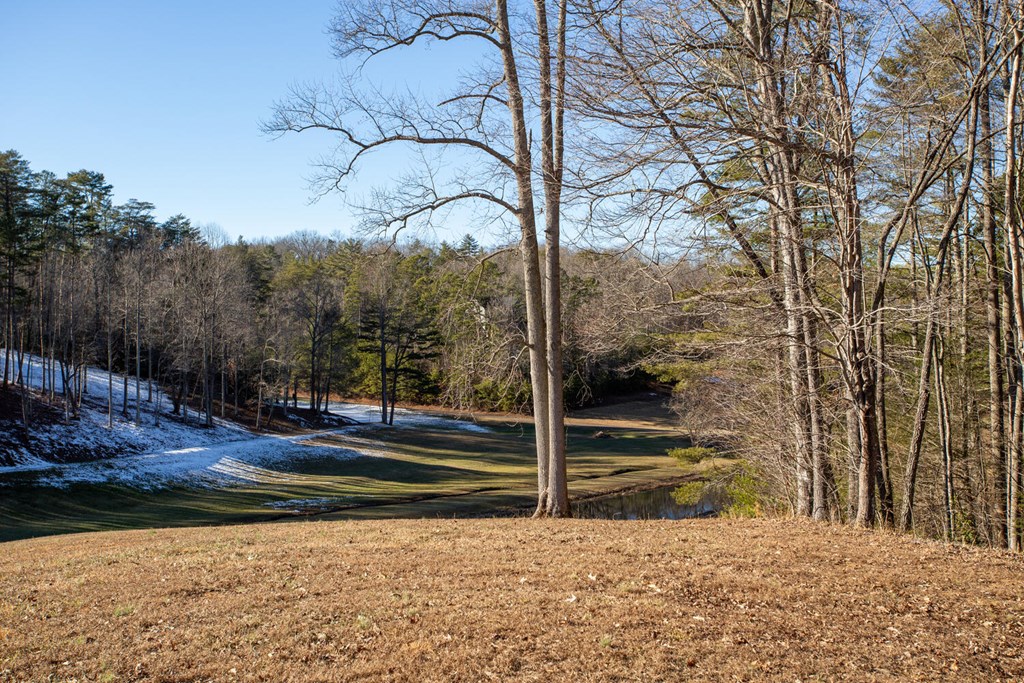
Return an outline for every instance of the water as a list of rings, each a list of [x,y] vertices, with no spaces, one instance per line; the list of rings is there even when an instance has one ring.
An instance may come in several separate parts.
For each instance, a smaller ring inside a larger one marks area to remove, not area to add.
[[[573,505],[573,515],[578,518],[635,520],[642,519],[683,519],[713,516],[721,509],[721,503],[716,496],[705,494],[696,505],[680,505],[674,500],[672,493],[677,486],[666,486],[660,488],[609,495],[578,502]]]

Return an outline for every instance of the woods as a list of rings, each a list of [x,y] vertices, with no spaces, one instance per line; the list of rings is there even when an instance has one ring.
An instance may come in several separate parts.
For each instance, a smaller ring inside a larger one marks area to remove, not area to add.
[[[1022,392],[1019,158],[1021,8],[1011,3],[947,2],[914,9],[898,3],[777,2],[698,3],[633,0],[519,3],[511,14],[506,3],[374,1],[343,11],[330,30],[342,67],[423,42],[480,41],[496,53],[431,97],[397,98],[357,70],[340,86],[299,89],[277,107],[267,129],[279,133],[320,129],[339,135],[337,154],[321,166],[325,186],[339,187],[377,148],[394,145],[438,147],[462,160],[461,147],[482,155],[456,174],[439,176],[430,164],[366,208],[367,220],[394,232],[456,201],[487,202],[512,215],[520,225],[534,405],[539,416],[538,461],[541,506],[553,493],[548,467],[557,462],[561,381],[544,383],[538,368],[557,378],[561,268],[558,224],[563,219],[607,245],[634,245],[661,268],[699,261],[703,282],[671,296],[673,305],[694,319],[648,362],[676,381],[684,425],[709,417],[709,438],[747,456],[773,485],[778,504],[800,515],[918,531],[951,539],[1019,547]],[[544,250],[537,245],[537,217],[546,221]],[[756,413],[763,404],[776,407],[772,417]]]
[[[158,223],[153,205],[132,199],[121,207],[110,202],[112,190],[99,172],[77,172],[60,179],[35,171],[14,151],[5,153],[5,183],[9,222],[5,222],[4,356],[4,386],[21,396],[23,439],[30,444],[39,400],[61,410],[64,421],[76,421],[88,366],[112,370],[105,397],[109,427],[117,417],[147,428],[168,417],[210,427],[215,417],[251,417],[258,430],[296,410],[313,423],[340,395],[377,399],[382,423],[393,423],[396,402],[437,403],[457,408],[521,412],[531,410],[530,362],[525,350],[529,329],[519,257],[505,247],[484,249],[469,235],[456,244],[395,243],[297,233],[271,241],[228,243],[214,226],[197,227],[180,214]],[[644,390],[653,379],[641,366],[654,338],[636,332],[667,330],[683,321],[667,312],[651,318],[649,312],[671,300],[668,288],[644,297],[647,308],[610,315],[619,304],[601,284],[612,267],[636,277],[659,277],[642,256],[571,250],[562,256],[566,277],[566,366],[571,405],[582,405],[617,391]],[[42,396],[33,397],[31,391],[29,354],[43,360]],[[85,177],[97,190],[80,200],[79,184]],[[161,406],[154,386],[163,387],[172,404]]]
[[[132,377],[169,389],[171,415],[209,425],[215,416],[253,411],[257,429],[300,409],[319,416],[338,395],[357,395],[379,401],[381,423],[392,423],[399,400],[532,413],[536,424],[537,516],[569,516],[564,410],[625,391],[671,388],[680,422],[698,442],[741,457],[760,482],[761,507],[812,518],[1020,550],[1024,433],[1024,256],[1021,185],[1021,81],[1024,4],[957,0],[912,7],[883,0],[853,3],[819,0],[708,2],[636,0],[365,0],[341,6],[328,31],[340,78],[294,86],[262,123],[270,136],[321,134],[328,141],[313,178],[317,195],[347,191],[356,173],[404,153],[399,175],[357,203],[362,223],[352,236],[300,232],[264,242],[230,241],[180,215],[158,222],[153,205],[135,199],[118,206],[102,173],[82,170],[59,179],[10,151],[1,156],[4,386],[20,392],[24,439],[31,439],[33,401],[20,374],[25,353],[44,358],[43,398],[74,421],[90,364],[122,373],[121,405],[108,390],[108,416],[157,421],[162,410]],[[395,64],[412,64],[428,47],[456,57],[459,65],[412,89]],[[465,239],[437,244],[415,239],[422,228],[442,228]]]
[[[1021,366],[1018,258],[1020,249],[1018,174],[1020,7],[983,3],[939,3],[920,13],[898,4],[774,3],[754,1],[735,4],[585,3],[591,20],[581,37],[581,116],[597,116],[604,123],[589,146],[603,174],[589,180],[590,202],[620,220],[648,219],[665,229],[680,222],[701,226],[695,241],[718,275],[701,291],[687,293],[684,305],[707,312],[715,340],[682,344],[703,347],[687,389],[741,426],[728,437],[775,482],[783,504],[800,515],[917,530],[947,538],[1019,547]],[[764,404],[777,405],[781,418],[768,423],[753,411]],[[688,401],[690,418],[708,409]],[[748,340],[742,352],[731,346],[736,338]],[[992,111],[1003,112],[1003,125],[993,121]]]

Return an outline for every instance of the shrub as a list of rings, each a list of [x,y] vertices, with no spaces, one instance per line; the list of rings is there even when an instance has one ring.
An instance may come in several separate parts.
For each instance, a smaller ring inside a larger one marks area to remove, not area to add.
[[[673,493],[673,497],[679,505],[696,505],[707,496],[717,500],[720,505],[720,515],[728,517],[756,517],[761,515],[765,509],[775,509],[775,501],[771,500],[765,490],[763,483],[747,465],[741,465],[732,469],[723,477],[706,481],[689,482],[681,485]]]
[[[689,482],[681,485],[674,490],[672,495],[677,504],[687,506],[698,504],[710,487],[710,482]]]
[[[684,465],[696,465],[705,459],[714,457],[716,453],[715,449],[704,447],[689,447],[687,448],[674,448],[668,450],[668,454]]]

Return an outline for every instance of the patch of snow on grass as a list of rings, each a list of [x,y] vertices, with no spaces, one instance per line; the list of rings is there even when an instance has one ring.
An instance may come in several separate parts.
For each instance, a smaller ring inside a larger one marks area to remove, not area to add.
[[[64,487],[77,483],[100,483],[115,484],[150,490],[179,485],[217,487],[245,482],[256,483],[299,483],[303,475],[272,469],[310,458],[350,459],[369,455],[361,450],[330,444],[305,443],[325,433],[285,437],[267,435],[253,436],[248,439],[202,447],[193,447],[79,463],[56,464],[50,463],[34,469],[35,483],[47,486]]]
[[[243,482],[285,482],[301,476],[275,470],[304,459],[322,458],[343,459],[386,456],[381,443],[370,439],[347,436],[343,444],[304,443],[326,435],[348,435],[357,429],[351,426],[295,436],[255,435],[239,425],[215,418],[213,428],[199,426],[200,415],[191,411],[188,425],[168,414],[171,402],[154,383],[152,403],[146,401],[150,391],[145,379],[139,384],[140,420],[135,424],[135,381],[130,376],[127,381],[128,417],[122,415],[125,396],[125,378],[89,367],[79,420],[33,428],[31,449],[20,447],[13,466],[0,466],[0,487],[16,478],[20,483],[28,480],[37,485],[64,487],[77,483],[108,483],[143,489],[156,489],[179,485],[217,487]],[[405,409],[395,409],[395,429],[429,428],[485,433],[492,430],[476,423]],[[370,426],[380,424],[378,406],[348,403],[330,403],[331,414]],[[39,391],[42,387],[43,365],[39,357],[26,355],[21,368],[29,386]],[[45,457],[55,453],[76,453],[84,462],[53,462]],[[113,426],[108,427],[108,390],[113,398],[114,413]],[[155,411],[159,404],[161,413],[158,427]]]
[[[491,428],[469,421],[402,408],[396,408],[394,418],[394,428],[414,428],[447,429],[478,433],[491,433]],[[380,406],[338,402],[331,402],[328,407],[331,413],[364,423],[380,425]]]
[[[346,502],[344,498],[311,498],[309,499],[293,499],[278,501],[271,501],[263,504],[265,507],[296,512],[315,510],[326,510]]]

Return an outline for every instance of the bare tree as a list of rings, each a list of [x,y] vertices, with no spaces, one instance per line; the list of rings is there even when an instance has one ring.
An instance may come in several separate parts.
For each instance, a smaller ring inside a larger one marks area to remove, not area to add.
[[[431,42],[467,42],[489,53],[493,69],[482,63],[482,78],[462,82],[438,104],[382,92],[361,92],[353,79],[332,90],[317,86],[296,88],[287,100],[278,104],[266,130],[278,134],[316,129],[337,133],[340,141],[336,154],[321,163],[320,188],[339,188],[366,156],[383,147],[402,145],[462,152],[477,159],[470,173],[450,178],[439,189],[437,174],[425,169],[420,181],[377,197],[366,213],[373,224],[397,231],[455,202],[482,202],[511,217],[519,227],[527,316],[538,469],[538,515],[568,516],[562,396],[559,237],[566,18],[565,3],[559,3],[553,41],[548,24],[548,7],[544,0],[534,1],[535,20],[514,16],[506,1],[418,0],[410,3],[393,0],[371,0],[345,5],[331,29],[336,55],[347,63],[360,58],[368,60],[390,51]],[[531,144],[531,129],[539,123],[541,134],[541,173],[545,207],[546,267],[541,270],[534,182],[535,165]],[[538,83],[539,112],[531,110],[523,87],[530,82]],[[516,40],[516,35],[530,35],[536,42],[535,49]],[[537,68],[534,79],[522,78],[530,68]]]

